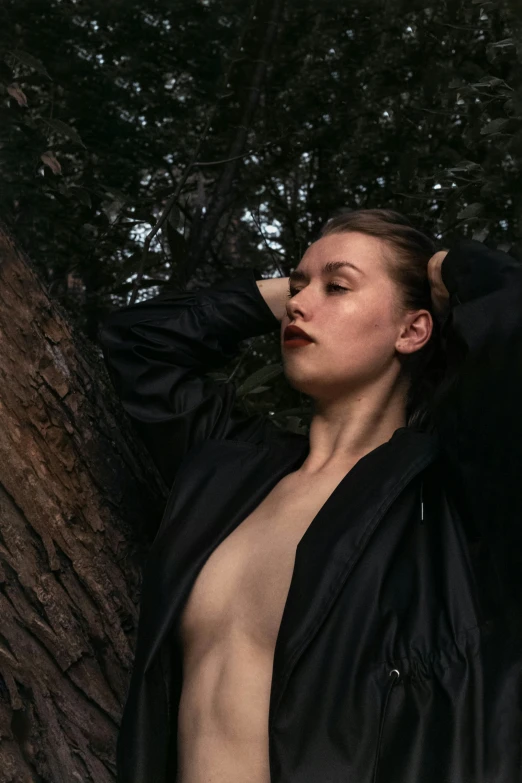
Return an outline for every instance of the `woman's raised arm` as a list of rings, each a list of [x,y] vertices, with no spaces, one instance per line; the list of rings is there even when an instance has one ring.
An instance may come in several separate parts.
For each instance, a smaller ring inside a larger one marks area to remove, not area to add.
[[[235,410],[236,388],[234,382],[218,382],[205,375],[236,356],[241,340],[280,329],[279,313],[286,279],[262,282],[257,270],[244,268],[237,276],[211,287],[189,292],[165,291],[150,299],[127,306],[109,314],[98,328],[98,336],[110,377],[123,406],[149,450],[169,488],[180,463],[189,449],[208,438],[228,438],[258,442],[264,439],[266,428],[275,426],[263,415],[246,416]]]
[[[482,550],[490,558],[500,600],[505,604],[522,600],[522,264],[503,252],[490,249],[478,241],[462,240],[446,255],[441,266],[442,279],[449,294],[449,312],[442,326],[442,335],[453,381],[435,409],[435,420],[456,502],[469,534],[482,544]]]

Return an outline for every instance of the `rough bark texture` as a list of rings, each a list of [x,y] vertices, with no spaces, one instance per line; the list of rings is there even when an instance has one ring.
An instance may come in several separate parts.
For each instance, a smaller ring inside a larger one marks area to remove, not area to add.
[[[142,445],[137,442],[115,398],[98,349],[73,331],[62,308],[52,302],[28,262],[0,224],[0,783],[71,783],[75,781],[102,783],[115,780],[115,741],[131,667],[139,600],[140,568],[148,539],[160,520],[166,492]]]

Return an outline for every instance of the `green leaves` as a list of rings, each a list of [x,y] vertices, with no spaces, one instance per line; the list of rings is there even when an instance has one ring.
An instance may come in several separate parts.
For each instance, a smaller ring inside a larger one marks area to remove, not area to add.
[[[20,64],[37,72],[43,75],[50,80],[52,80],[44,65],[41,60],[26,52],[18,50],[9,50],[6,54],[6,60],[11,59],[16,64]]]
[[[489,122],[485,127],[480,130],[481,135],[489,135],[498,133],[510,122],[509,118],[497,118]]]
[[[457,216],[458,219],[467,219],[476,217],[482,212],[483,208],[482,204],[476,202],[468,205],[459,212]]]
[[[497,77],[489,76],[485,76],[480,79],[480,81],[470,85],[475,88],[480,88],[485,87],[490,88],[498,86],[506,82],[502,79]]]
[[[473,161],[467,160],[462,160],[452,166],[448,167],[447,171],[452,173],[476,171],[476,170],[482,168],[479,164]]]
[[[243,127],[242,96],[251,93],[252,52],[233,53],[245,15],[239,0],[228,5],[230,28],[219,23],[221,4],[209,2],[202,17],[191,0],[155,5],[153,25],[142,21],[152,10],[138,0],[135,13],[118,14],[108,5],[53,3],[52,25],[47,4],[10,0],[10,21],[3,37],[11,47],[0,67],[0,154],[2,171],[1,210],[10,220],[23,222],[26,248],[48,280],[63,280],[73,259],[91,280],[83,317],[94,320],[101,303],[108,308],[129,291],[142,262],[143,240],[195,154],[195,162],[174,209],[153,242],[141,282],[142,292],[176,276],[193,249],[197,232],[208,232],[211,243],[192,283],[206,285],[233,275],[235,267],[253,265],[266,276],[295,268],[323,222],[340,208],[393,207],[449,242],[460,235],[483,237],[487,227],[491,243],[517,239],[520,223],[520,170],[522,166],[522,84],[513,28],[500,3],[405,4],[405,13],[391,0],[389,16],[369,4],[324,1],[318,16],[315,0],[289,4],[278,47],[270,56],[260,105]],[[300,427],[299,393],[283,381],[279,343],[269,335],[258,339],[234,376],[244,408],[273,413],[280,426]],[[215,198],[227,204],[218,225],[204,224]],[[235,59],[229,85],[219,81],[220,55]],[[228,158],[238,156],[240,162],[227,190],[222,184]],[[26,107],[5,90],[14,84],[28,97]],[[252,41],[265,34],[259,18],[254,24]],[[200,146],[202,132],[212,114],[211,131]],[[204,223],[193,229],[198,206]],[[231,374],[222,372],[215,380],[226,382]]]
[[[56,132],[85,148],[86,148],[80,136],[76,130],[59,119],[48,119],[41,117],[43,122]]]
[[[259,393],[269,388],[268,386],[264,386],[266,383],[279,375],[283,372],[283,368],[281,364],[276,364],[261,368],[250,375],[237,390],[238,397],[243,397],[249,394]]]

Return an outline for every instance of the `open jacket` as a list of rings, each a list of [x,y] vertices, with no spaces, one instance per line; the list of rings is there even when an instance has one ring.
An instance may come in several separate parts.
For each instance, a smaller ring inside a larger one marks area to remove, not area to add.
[[[313,520],[297,546],[293,574],[276,643],[268,720],[271,781],[277,783],[520,783],[522,779],[522,622],[522,265],[508,255],[472,240],[461,240],[452,248],[442,263],[442,278],[450,294],[450,311],[442,326],[443,341],[454,379],[435,411],[435,426],[426,432],[407,427],[397,429],[391,439],[363,457],[344,477]],[[119,783],[173,783],[176,775],[177,714],[182,682],[182,652],[178,630],[179,617],[196,577],[214,548],[257,507],[279,480],[302,465],[308,453],[309,437],[282,431],[267,417],[239,412],[234,382],[219,382],[206,375],[235,356],[241,340],[280,329],[280,324],[258,290],[256,270],[243,269],[233,278],[214,286],[183,293],[169,291],[109,314],[98,333],[110,375],[123,404],[171,490],[145,569],[135,663],[118,742]]]

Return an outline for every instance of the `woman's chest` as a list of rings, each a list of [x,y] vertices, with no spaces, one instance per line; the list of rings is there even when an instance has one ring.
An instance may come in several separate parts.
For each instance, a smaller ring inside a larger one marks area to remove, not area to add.
[[[312,478],[293,473],[281,479],[253,511],[213,550],[197,575],[182,613],[180,627],[185,647],[202,651],[214,644],[222,643],[228,636],[238,637],[260,651],[273,653],[288,592],[292,579],[297,545],[346,472],[338,469],[327,474]]]

